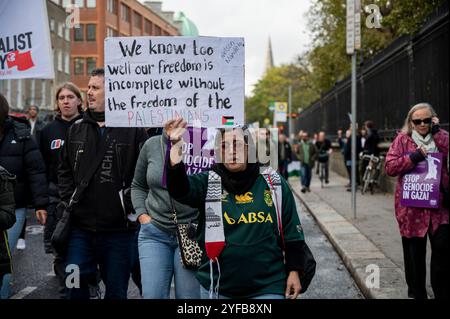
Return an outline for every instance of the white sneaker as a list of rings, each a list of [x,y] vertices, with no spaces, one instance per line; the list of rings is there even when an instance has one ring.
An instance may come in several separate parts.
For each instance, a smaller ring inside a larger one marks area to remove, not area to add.
[[[26,243],[24,239],[20,238],[19,237],[16,247],[19,250],[24,250],[26,247]]]

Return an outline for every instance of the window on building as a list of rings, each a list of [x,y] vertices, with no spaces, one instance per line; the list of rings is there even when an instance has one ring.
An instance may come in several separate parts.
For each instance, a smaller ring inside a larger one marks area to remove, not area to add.
[[[72,4],[72,0],[63,0],[62,2],[62,6],[65,8],[71,5]]]
[[[55,20],[52,18],[50,21],[50,30],[54,32],[55,30]]]
[[[152,24],[149,20],[145,19],[144,28],[145,32],[149,34],[153,33],[152,32]]]
[[[107,0],[107,11],[116,15],[117,15],[117,0]]]
[[[96,6],[96,0],[86,0],[86,7],[89,8],[95,8]]]
[[[134,27],[139,29],[143,28],[141,27],[142,23],[142,17],[139,13],[135,12],[134,13]]]
[[[92,70],[96,68],[96,58],[92,57],[88,57],[86,60],[87,68],[87,74],[90,74]]]
[[[74,41],[84,41],[84,25],[80,24],[79,27],[80,28],[74,28]]]
[[[84,58],[74,58],[74,74],[77,75],[82,75],[86,73],[84,73],[84,69],[85,59]]]
[[[96,39],[96,25],[94,24],[88,24],[86,25],[86,29],[87,37],[86,35],[87,41],[95,41]]]
[[[63,71],[63,52],[61,50],[57,50],[57,67],[58,71]]]
[[[65,39],[68,41],[70,41],[70,27],[69,29],[66,25],[65,32]]]
[[[80,8],[83,8],[84,6],[84,0],[75,0],[75,5]]]
[[[70,53],[66,53],[65,56],[64,67],[64,71],[66,74],[70,74]]]
[[[121,4],[121,19],[125,21],[130,22],[130,8],[127,6],[123,4]]]
[[[106,32],[107,37],[113,37],[117,36],[117,31],[109,27],[107,27]]]
[[[58,29],[57,33],[59,37],[64,37],[64,24],[62,22],[58,22]]]
[[[155,34],[153,35],[158,36],[160,36],[162,31],[160,27],[156,25],[155,26]]]

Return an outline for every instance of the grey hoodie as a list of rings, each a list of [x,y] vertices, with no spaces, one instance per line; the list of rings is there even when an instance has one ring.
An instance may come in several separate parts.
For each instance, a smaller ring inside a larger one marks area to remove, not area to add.
[[[135,220],[142,214],[147,214],[152,217],[152,223],[159,228],[167,232],[176,233],[175,225],[173,221],[171,201],[167,189],[162,187],[162,180],[164,168],[164,158],[167,147],[167,135],[164,129],[162,136],[155,136],[147,140],[141,150],[136,166],[134,177],[131,188],[131,199],[136,213],[130,217]],[[191,220],[196,222],[198,215],[198,210],[179,203],[173,200],[174,206],[177,213],[177,219],[180,224],[187,223]]]

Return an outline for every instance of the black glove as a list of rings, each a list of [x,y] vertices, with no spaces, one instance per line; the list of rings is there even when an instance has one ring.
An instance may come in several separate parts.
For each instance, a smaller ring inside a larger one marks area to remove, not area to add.
[[[409,155],[411,160],[414,164],[417,164],[422,161],[425,160],[425,157],[422,152],[418,149],[415,152]]]

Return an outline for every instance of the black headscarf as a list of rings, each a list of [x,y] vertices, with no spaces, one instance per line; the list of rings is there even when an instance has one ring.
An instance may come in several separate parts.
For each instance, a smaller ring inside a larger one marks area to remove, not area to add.
[[[212,166],[212,170],[218,174],[222,178],[222,183],[226,191],[234,195],[238,194],[242,194],[250,190],[254,184],[259,175],[260,171],[260,163],[247,163],[247,168],[243,171],[235,172],[231,172],[226,169],[223,163],[217,163]]]

